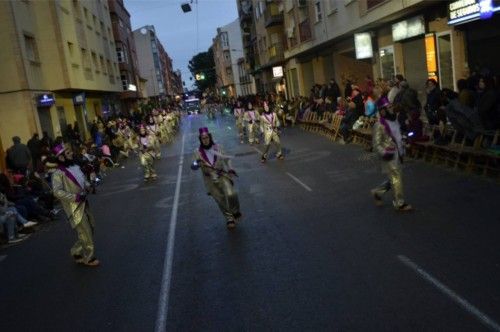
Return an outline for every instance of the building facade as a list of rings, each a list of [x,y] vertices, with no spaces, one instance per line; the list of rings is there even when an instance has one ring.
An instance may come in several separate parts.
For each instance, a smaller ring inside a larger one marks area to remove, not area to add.
[[[333,78],[343,88],[348,80],[362,87],[370,79],[390,79],[397,74],[403,74],[422,100],[425,98],[425,81],[429,78],[436,78],[442,87],[454,89],[458,79],[467,77],[472,70],[478,71],[485,67],[498,73],[498,62],[494,59],[500,39],[499,11],[500,1],[468,0],[449,1],[415,0],[276,0],[271,1],[251,0],[237,0],[246,60],[254,71],[259,92],[272,91],[279,92],[281,86],[285,86],[288,96],[309,96],[313,84],[324,84]],[[266,74],[266,68],[282,65],[286,85],[272,84],[281,73],[278,67],[276,75]],[[282,40],[283,56],[271,59]],[[491,8],[486,16],[479,11],[484,6],[483,2],[491,3]]]
[[[121,90],[119,70],[112,30],[112,26],[107,1],[96,1],[90,2],[62,0],[58,1],[0,1],[0,38],[3,42],[2,51],[0,55],[0,75],[9,79],[0,80],[0,136],[4,146],[0,147],[3,151],[10,144],[12,136],[20,136],[24,142],[36,132],[46,132],[52,137],[63,135],[68,124],[76,126],[84,138],[89,138],[88,130],[91,121],[98,116],[104,116],[120,110],[119,102],[115,94]]]
[[[137,53],[139,71],[141,76],[147,80],[146,85],[146,94],[151,97],[164,99],[173,97],[177,94],[176,89],[176,76],[172,66],[172,60],[159,40],[156,34],[154,26],[148,25],[133,31],[134,40]]]
[[[213,40],[212,48],[213,48],[215,67],[217,78],[217,86],[219,93],[233,97],[237,97],[251,94],[254,90],[252,78],[249,77],[246,66],[240,66],[239,60],[244,58],[244,54],[242,40],[242,35],[239,18],[229,24],[217,29],[217,35]]]
[[[145,81],[139,74],[137,55],[134,39],[131,29],[130,15],[126,9],[122,0],[108,0],[108,4],[109,8],[112,25],[112,29],[115,42],[115,46],[120,74],[120,80],[122,91],[120,95],[121,106],[123,111],[130,113],[136,108],[139,101],[147,97],[143,82]]]

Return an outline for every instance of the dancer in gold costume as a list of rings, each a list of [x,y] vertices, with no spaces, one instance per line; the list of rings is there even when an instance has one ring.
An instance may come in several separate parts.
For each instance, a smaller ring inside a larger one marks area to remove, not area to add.
[[[388,180],[383,183],[372,190],[371,193],[374,198],[377,205],[382,205],[382,195],[393,188],[394,195],[393,204],[396,210],[403,211],[408,211],[412,210],[412,206],[406,203],[404,199],[402,176],[402,165],[404,153],[404,144],[400,129],[400,125],[397,116],[387,98],[383,97],[378,102],[381,118],[375,125],[373,135],[373,146],[375,151],[381,158],[383,173],[387,174]]]
[[[222,147],[214,143],[212,137],[207,128],[199,128],[199,134],[200,146],[194,153],[194,160],[191,166],[193,170],[201,169],[205,186],[208,193],[216,201],[226,220],[226,224],[229,229],[234,228],[241,217],[238,195],[234,188],[233,178],[237,174],[232,168],[228,156],[224,155]]]
[[[52,176],[53,194],[61,203],[70,224],[77,234],[78,239],[71,249],[71,254],[75,262],[94,267],[101,263],[95,258],[95,247],[93,239],[94,233],[94,220],[89,208],[88,202],[86,197],[91,185],[86,180],[85,176],[78,165],[76,165],[73,159],[73,153],[70,148],[66,149],[62,144],[55,147],[53,151],[58,160],[58,167]]]
[[[264,102],[263,106],[264,110],[263,114],[261,116],[261,127],[264,137],[265,150],[261,157],[261,162],[265,163],[268,157],[268,153],[272,142],[277,146],[277,151],[276,156],[279,160],[283,160],[284,158],[282,151],[278,128],[279,128],[279,123],[278,118],[276,113],[272,112],[267,102]]]

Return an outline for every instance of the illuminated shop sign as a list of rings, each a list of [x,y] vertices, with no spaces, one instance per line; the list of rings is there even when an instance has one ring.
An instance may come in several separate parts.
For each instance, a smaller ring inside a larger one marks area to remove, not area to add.
[[[373,51],[371,35],[369,32],[365,32],[367,33],[359,33],[354,35],[356,58],[357,59],[361,59],[372,58],[373,56]]]
[[[500,11],[500,0],[459,0],[453,2],[448,5],[448,16],[449,20],[447,24],[452,25],[460,24],[480,19],[487,19],[491,18],[494,13]]]
[[[392,36],[394,42],[399,41],[410,38],[425,34],[425,21],[423,16],[419,16],[412,18],[392,25]]]
[[[40,107],[49,107],[55,104],[55,98],[53,94],[42,94],[37,97],[37,106]]]
[[[428,74],[428,78],[436,80],[438,83],[437,69],[438,71],[437,64],[436,46],[435,39],[435,35],[432,33],[428,34],[426,34],[425,39],[426,61],[427,68]]]
[[[85,104],[85,92],[84,92],[74,95],[73,100],[74,105],[81,105]]]
[[[274,78],[283,77],[283,67],[281,66],[277,66],[272,68],[273,72],[273,76]]]

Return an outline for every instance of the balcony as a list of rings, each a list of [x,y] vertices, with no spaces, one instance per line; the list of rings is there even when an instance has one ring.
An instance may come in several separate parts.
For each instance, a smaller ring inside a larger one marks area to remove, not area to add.
[[[283,25],[284,18],[283,11],[279,5],[275,3],[268,3],[266,11],[264,12],[265,26],[267,28],[268,28],[279,25]]]

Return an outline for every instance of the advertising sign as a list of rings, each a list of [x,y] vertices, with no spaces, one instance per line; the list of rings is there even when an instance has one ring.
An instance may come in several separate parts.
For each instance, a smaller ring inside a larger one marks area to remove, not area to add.
[[[425,21],[423,16],[421,15],[392,25],[392,31],[393,41],[395,42],[425,34]]]
[[[73,100],[74,105],[84,105],[85,103],[85,92],[81,92],[81,93],[74,95]]]
[[[272,68],[273,70],[273,76],[274,78],[283,77],[283,67],[281,66],[277,66]]]
[[[437,69],[438,71],[437,64],[437,60],[435,39],[435,35],[432,33],[428,34],[426,34],[425,39],[426,61],[428,74],[428,78],[430,79],[434,79],[438,82]]]
[[[359,33],[354,35],[355,43],[356,60],[357,59],[361,59],[372,58],[373,56],[373,51],[371,35],[368,31],[364,33]]]
[[[452,25],[464,23],[480,19],[488,19],[492,17],[494,13],[500,11],[500,0],[457,0],[459,1],[454,1],[448,4],[448,24]]]
[[[53,94],[42,94],[37,97],[37,106],[40,107],[49,107],[55,104],[55,98]]]

